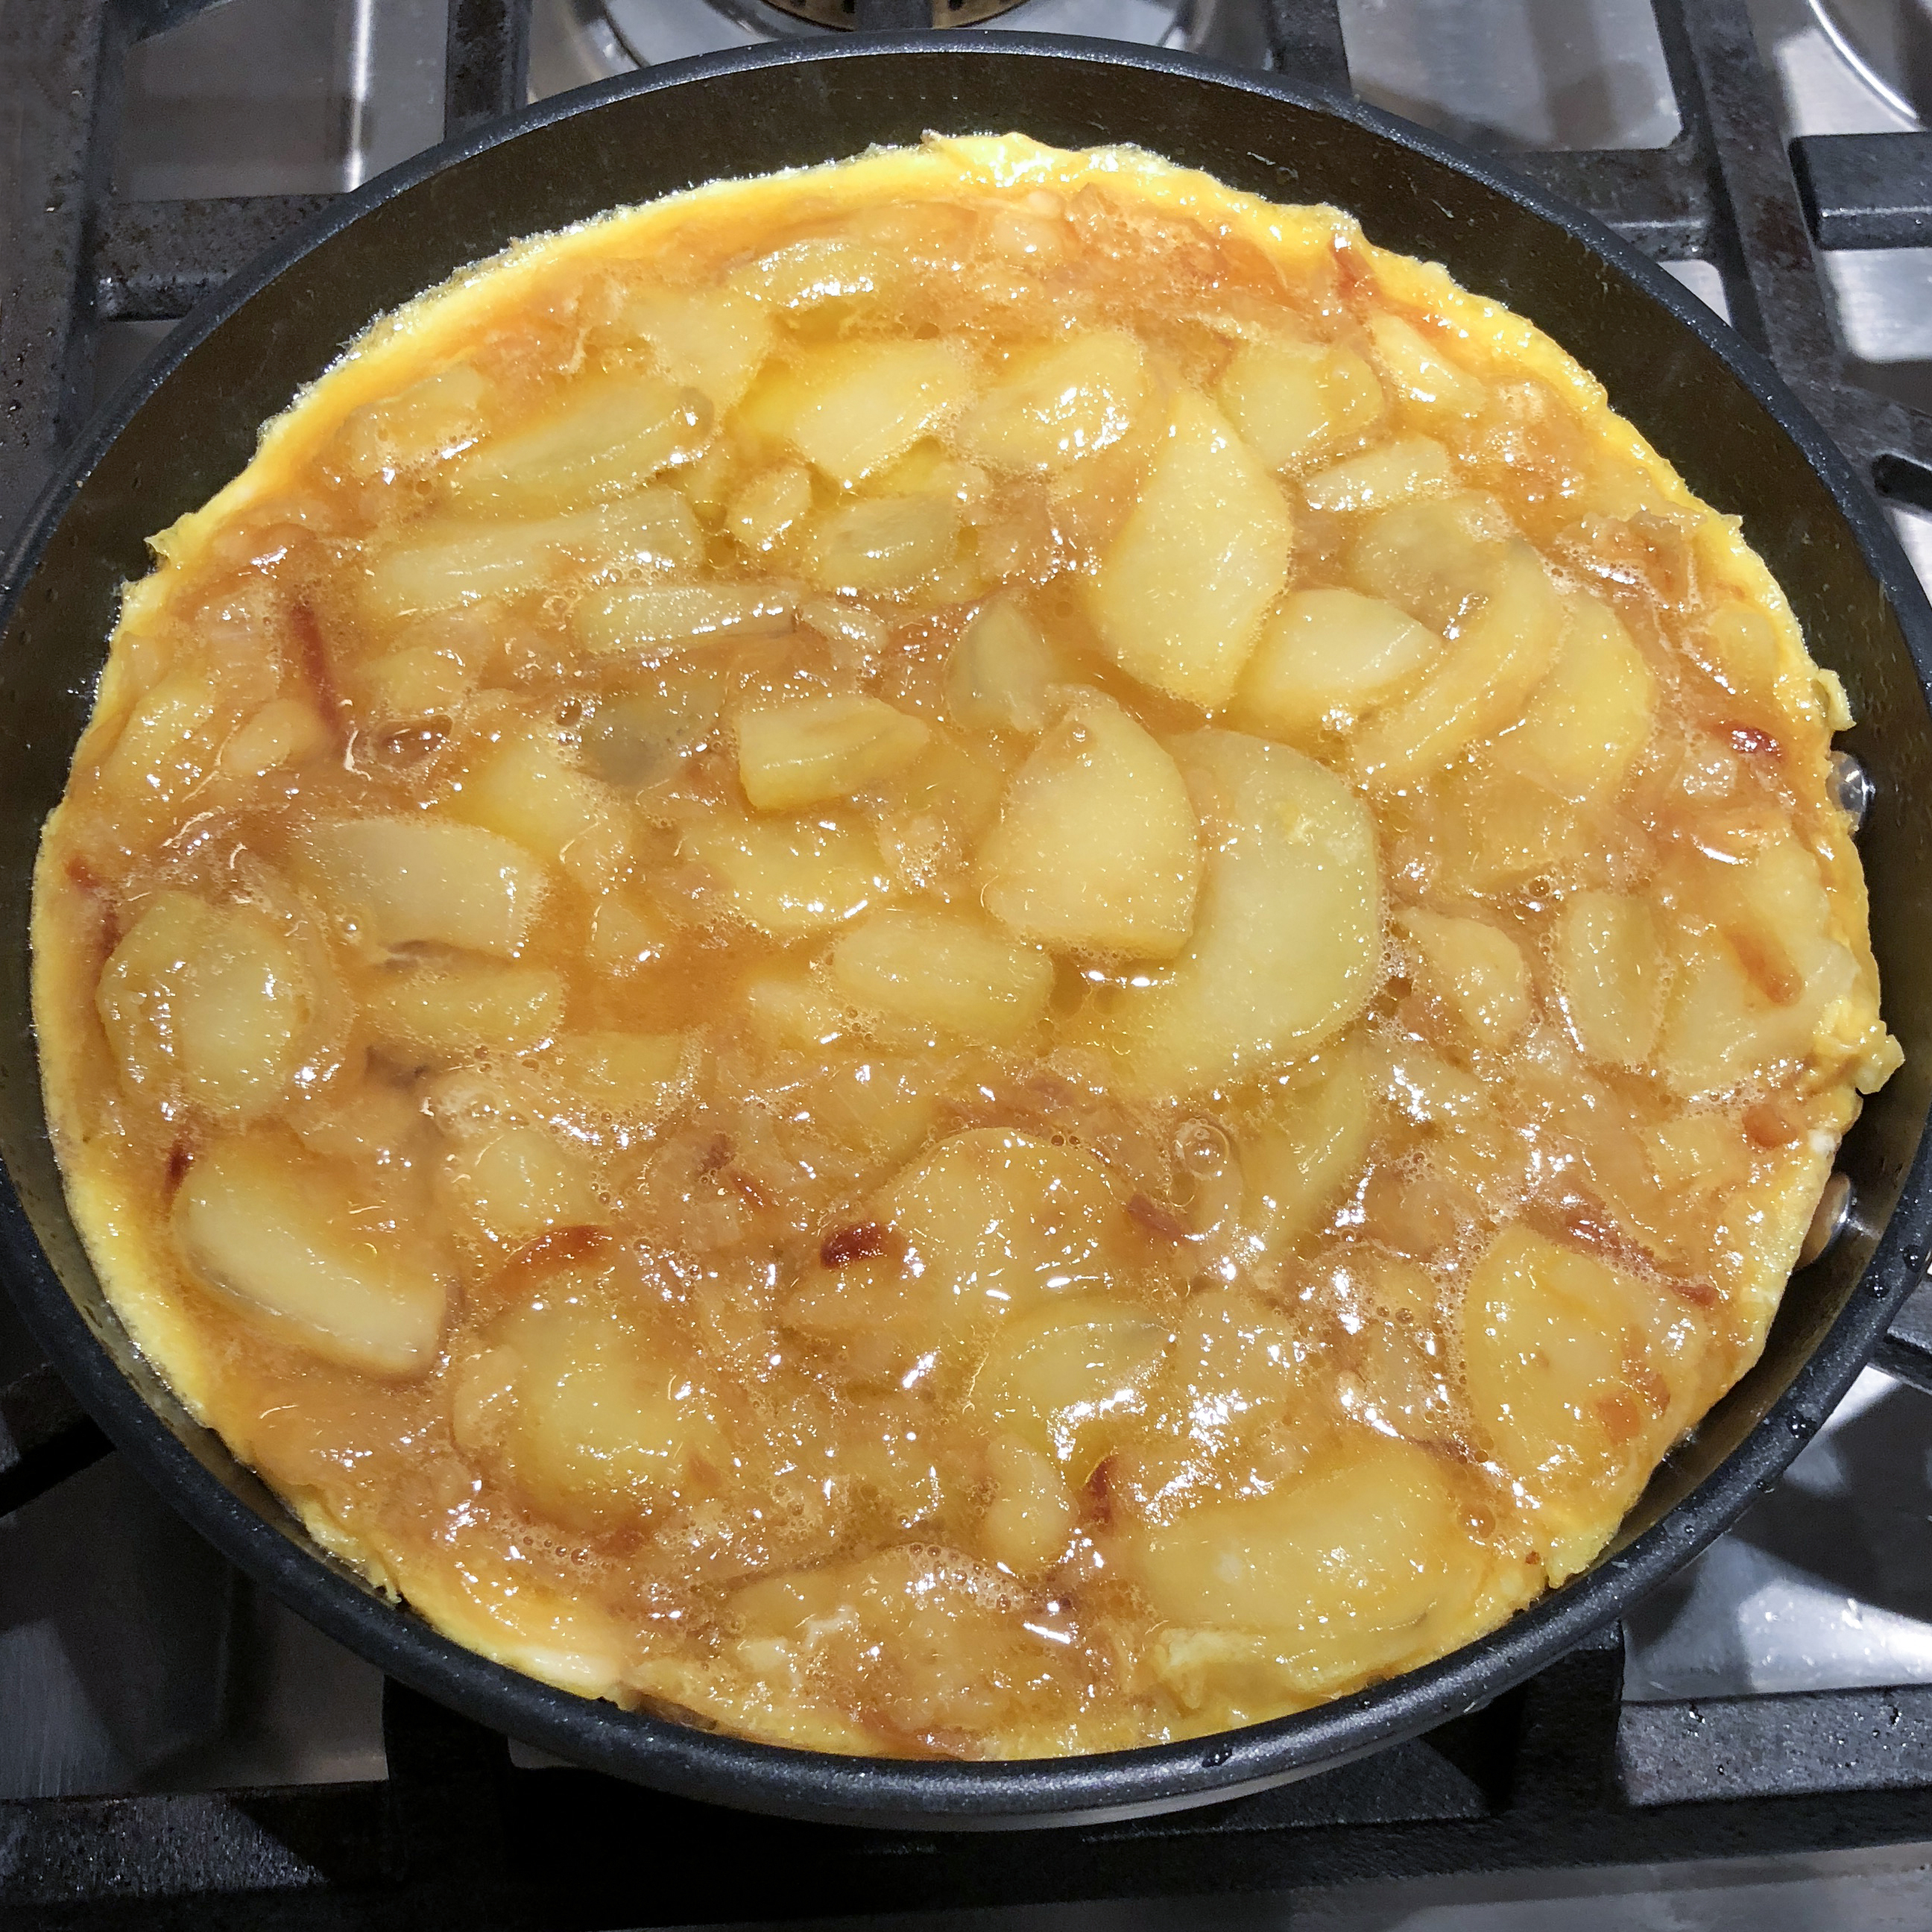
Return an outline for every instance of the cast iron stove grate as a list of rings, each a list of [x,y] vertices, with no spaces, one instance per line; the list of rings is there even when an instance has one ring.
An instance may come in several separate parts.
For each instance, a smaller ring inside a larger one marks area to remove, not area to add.
[[[1624,1705],[1621,1634],[1612,1628],[1483,1711],[1366,1760],[1262,1795],[1158,1820],[993,1838],[873,1832],[775,1822],[656,1796],[584,1772],[517,1768],[505,1740],[391,1683],[384,1704],[386,1780],[258,1790],[0,1802],[0,1920],[11,1928],[222,1928],[668,1925],[1084,1902],[1274,1894],[1348,1881],[1845,1851],[1932,1839],[1932,1686]],[[1652,0],[1682,131],[1663,148],[1516,154],[1510,164],[1546,188],[1586,206],[1653,258],[1714,264],[1737,327],[1771,358],[1881,494],[1932,511],[1932,417],[1856,385],[1833,330],[1812,250],[1932,244],[1932,134],[1816,136],[1781,145],[1775,99],[1743,0]],[[200,10],[208,0],[71,0],[0,13],[0,135],[16,160],[14,198],[0,212],[0,534],[17,526],[85,416],[104,324],[178,320],[326,199],[292,195],[137,202],[114,196],[109,176],[126,56],[135,44]],[[451,0],[445,89],[446,131],[465,132],[512,111],[525,99],[530,0]],[[109,1446],[48,1369],[0,1389],[0,1517],[50,1487]],[[1267,16],[1271,65],[1341,88],[1349,81],[1336,0],[1255,0]],[[1932,1388],[1932,1318],[1909,1310],[1882,1358],[1893,1371]],[[922,6],[861,0],[862,24],[919,25]]]

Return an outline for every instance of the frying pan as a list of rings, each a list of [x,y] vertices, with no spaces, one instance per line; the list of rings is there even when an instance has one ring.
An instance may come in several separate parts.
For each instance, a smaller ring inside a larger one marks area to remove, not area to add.
[[[1306,85],[1097,43],[988,34],[795,44],[678,64],[564,98],[418,158],[331,207],[179,329],[89,432],[36,512],[8,568],[0,639],[0,1264],[28,1325],[76,1395],[148,1480],[230,1559],[382,1671],[491,1726],[586,1766],[703,1800],[825,1821],[934,1828],[1037,1825],[1126,1816],[1229,1797],[1334,1766],[1476,1708],[1620,1615],[1734,1521],[1820,1426],[1925,1269],[1932,1221],[1925,1128],[1932,1091],[1932,614],[1876,502],[1761,358],[1670,278],[1597,223],[1430,133]],[[263,1486],[184,1413],[116,1322],[68,1216],[43,1116],[28,998],[28,879],[40,824],[60,794],[115,617],[118,585],[146,568],[143,538],[206,499],[249,459],[257,430],[375,316],[517,238],[707,180],[849,156],[872,143],[1015,129],[1065,146],[1133,141],[1272,199],[1340,203],[1382,245],[1443,262],[1462,283],[1533,318],[1604,380],[1611,397],[1705,499],[1736,514],[1784,586],[1818,657],[1844,677],[1858,724],[1846,742],[1876,784],[1863,845],[1888,1016],[1907,1061],[1865,1110],[1840,1155],[1858,1206],[1844,1238],[1792,1282],[1760,1361],[1668,1460],[1602,1559],[1496,1631],[1432,1664],[1313,1711],[1200,1741],[1085,1758],[1000,1764],[854,1759],[752,1744],[573,1696],[464,1652],[320,1551]]]

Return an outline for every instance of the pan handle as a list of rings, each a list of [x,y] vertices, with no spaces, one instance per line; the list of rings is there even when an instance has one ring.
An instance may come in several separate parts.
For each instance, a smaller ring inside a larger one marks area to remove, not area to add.
[[[1932,1281],[1921,1284],[1906,1300],[1873,1354],[1873,1366],[1914,1388],[1932,1394]]]
[[[0,1388],[0,1520],[108,1453],[112,1445],[50,1366],[43,1364]]]

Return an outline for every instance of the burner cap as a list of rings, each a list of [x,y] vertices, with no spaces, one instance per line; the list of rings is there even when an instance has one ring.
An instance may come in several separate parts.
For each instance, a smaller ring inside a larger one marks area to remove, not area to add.
[[[916,28],[927,26],[938,28],[980,23],[1015,10],[1022,0],[764,0],[766,6],[820,27],[838,29]]]

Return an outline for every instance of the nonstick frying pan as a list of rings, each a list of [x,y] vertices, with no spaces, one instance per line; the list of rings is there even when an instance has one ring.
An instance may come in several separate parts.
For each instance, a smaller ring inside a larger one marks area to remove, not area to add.
[[[691,1797],[799,1817],[884,1826],[1015,1827],[1129,1815],[1226,1798],[1336,1765],[1477,1707],[1618,1616],[1730,1525],[1820,1426],[1924,1272],[1932,1238],[1932,1171],[1923,1142],[1932,1090],[1932,614],[1877,503],[1761,358],[1669,277],[1599,224],[1422,129],[1306,85],[1098,43],[987,34],[794,44],[674,65],[564,98],[418,158],[333,206],[178,330],[76,448],[33,518],[7,572],[0,644],[0,1263],[29,1327],[83,1403],[158,1490],[232,1560],[383,1671],[488,1725],[587,1766]],[[1598,1564],[1486,1637],[1432,1665],[1309,1712],[1203,1740],[1104,1756],[1005,1764],[853,1759],[746,1743],[558,1690],[462,1650],[321,1552],[263,1486],[184,1413],[116,1322],[68,1216],[43,1116],[28,994],[28,881],[40,824],[60,794],[115,617],[118,585],[146,570],[145,537],[204,500],[249,459],[258,429],[375,316],[518,238],[707,180],[837,158],[926,132],[1022,132],[1064,146],[1135,142],[1274,200],[1334,202],[1356,213],[1376,242],[1444,263],[1462,283],[1534,319],[1604,380],[1612,400],[1708,501],[1734,513],[1786,589],[1817,656],[1843,676],[1859,724],[1845,741],[1876,783],[1863,844],[1888,1018],[1908,1058],[1846,1140],[1840,1161],[1858,1205],[1844,1238],[1792,1281],[1761,1360],[1664,1466]]]

